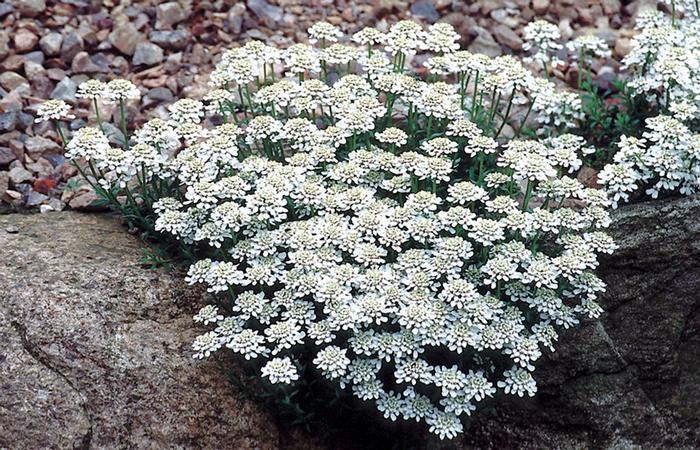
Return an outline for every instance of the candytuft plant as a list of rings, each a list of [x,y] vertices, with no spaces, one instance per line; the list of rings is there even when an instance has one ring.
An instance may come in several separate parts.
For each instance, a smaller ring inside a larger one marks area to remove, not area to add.
[[[594,275],[598,253],[611,253],[616,246],[602,230],[609,225],[606,193],[585,187],[572,176],[592,150],[581,137],[558,131],[554,124],[568,123],[575,114],[551,82],[536,78],[513,57],[490,58],[458,49],[458,34],[443,22],[425,29],[415,22],[401,21],[384,33],[368,27],[352,36],[352,46],[332,24],[320,23],[308,30],[315,45],[299,44],[280,50],[255,41],[225,52],[211,77],[213,90],[201,100],[182,99],[169,106],[170,119],[152,119],[130,135],[124,107],[138,91],[127,81],[87,82],[79,88],[85,98],[118,102],[120,136],[108,136],[96,107],[97,123],[66,137],[59,123],[69,112],[59,101],[43,108],[41,116],[56,122],[67,149],[97,193],[139,227],[176,245],[181,257],[191,262],[187,282],[203,285],[219,299],[201,310],[193,320],[211,329],[193,342],[194,356],[202,359],[225,348],[246,363],[289,406],[305,383],[322,383],[364,401],[388,420],[419,421],[440,438],[453,438],[463,431],[462,420],[486,400],[499,395],[532,396],[538,391],[532,371],[544,351],[553,351],[559,330],[575,326],[582,317],[596,317],[602,312],[595,299],[606,286]],[[541,125],[543,141],[521,139],[518,132],[530,117]],[[412,61],[416,53],[428,52],[425,77],[418,76]]]

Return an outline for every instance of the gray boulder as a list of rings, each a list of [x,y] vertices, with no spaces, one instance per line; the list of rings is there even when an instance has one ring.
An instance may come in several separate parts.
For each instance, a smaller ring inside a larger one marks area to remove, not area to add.
[[[318,448],[307,435],[279,431],[271,417],[237,395],[225,375],[231,366],[191,360],[190,343],[197,332],[190,318],[204,302],[200,293],[184,285],[179,275],[139,268],[140,244],[108,216],[59,212],[48,215],[0,215],[0,248],[3,252],[0,280],[0,371],[0,448],[300,448]],[[431,442],[427,448],[492,449],[569,449],[700,448],[700,203],[700,197],[642,203],[617,210],[612,231],[621,249],[602,262],[600,274],[610,287],[601,302],[606,311],[602,318],[562,334],[556,352],[541,360],[536,376],[540,390],[535,398],[512,400],[476,414],[460,439],[455,442]],[[341,437],[328,448],[356,449],[355,443]]]
[[[81,448],[146,448],[153,449],[196,448],[277,449],[279,434],[271,419],[251,402],[242,399],[233,389],[219,363],[192,360],[190,344],[196,333],[191,317],[202,304],[202,296],[180,282],[181,276],[139,268],[140,243],[109,216],[59,212],[49,215],[0,215],[0,248],[3,252],[0,267],[0,394],[0,448],[16,449]]]
[[[616,253],[602,261],[600,275],[609,286],[601,303],[606,312],[600,319],[563,334],[555,352],[542,362],[535,373],[539,390],[535,398],[500,405],[490,414],[478,414],[458,447],[465,449],[486,448],[564,449],[699,448],[700,442],[700,197],[650,202],[624,207],[615,213],[611,232],[620,247]]]

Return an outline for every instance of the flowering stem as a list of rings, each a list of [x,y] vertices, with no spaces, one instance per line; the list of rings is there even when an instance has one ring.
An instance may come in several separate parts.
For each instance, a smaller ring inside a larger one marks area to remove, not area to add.
[[[523,211],[527,211],[529,203],[530,200],[532,195],[534,184],[531,180],[528,180],[525,196],[523,200]]]
[[[480,152],[478,157],[479,163],[478,179],[478,183],[480,186],[483,180],[484,173],[483,175],[484,169],[484,153]]]
[[[246,113],[247,108],[245,104],[245,102],[242,88],[239,84],[238,89],[239,96],[240,102],[240,104],[243,110],[243,114],[245,118],[247,115],[247,111]]]
[[[100,112],[98,104],[97,98],[93,98],[93,102],[95,110],[97,123],[98,123],[100,129],[104,134],[104,129]]]
[[[67,141],[63,133],[62,129],[58,120],[54,120],[55,126],[56,128],[63,145],[65,147],[67,143]]]
[[[533,108],[535,100],[535,98],[533,98],[530,102],[528,109],[520,124],[520,125],[514,137],[516,138],[519,137]]]
[[[470,118],[473,119],[474,117],[475,110],[477,106],[476,99],[478,91],[478,87],[479,77],[480,74],[478,70],[476,72],[474,88],[472,103],[470,114]]]
[[[471,76],[471,72],[468,72],[468,73],[465,78],[465,72],[461,72],[461,76],[460,93],[460,104],[462,111],[465,108],[466,90],[469,84]]]
[[[126,122],[125,103],[123,98],[119,101],[121,129],[123,136],[125,148],[128,150],[130,147],[129,143],[129,139]]]
[[[249,105],[251,111],[251,115],[255,116],[255,112],[254,108],[250,94],[250,91],[247,85],[246,84],[244,91],[245,95]]]
[[[676,9],[675,0],[671,0],[672,14],[672,26],[675,27],[676,27]]]
[[[505,114],[503,118],[501,125],[495,135],[494,139],[497,139],[502,131],[508,119],[509,115],[510,114],[516,90],[514,87],[509,98],[508,103]]]
[[[488,126],[490,130],[491,128],[494,120],[498,105],[499,105],[501,98],[501,96],[500,91],[497,95],[496,92],[496,87],[494,87],[494,90],[492,96],[492,101],[491,110],[489,114],[488,122]]]

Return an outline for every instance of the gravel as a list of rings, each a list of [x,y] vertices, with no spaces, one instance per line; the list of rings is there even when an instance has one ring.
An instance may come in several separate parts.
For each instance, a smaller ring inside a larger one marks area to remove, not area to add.
[[[131,78],[142,91],[141,103],[130,120],[140,124],[151,114],[163,115],[168,103],[179,97],[200,95],[207,90],[207,76],[222,50],[250,39],[258,39],[281,47],[306,38],[305,29],[320,19],[339,25],[347,35],[369,24],[383,30],[400,19],[420,20],[427,24],[442,21],[452,23],[463,38],[460,43],[465,48],[490,55],[517,54],[522,50],[522,27],[536,16],[558,23],[566,38],[582,33],[594,33],[609,41],[618,60],[629,51],[632,18],[638,9],[653,4],[652,0],[584,2],[556,2],[548,0],[479,0],[472,2],[441,0],[422,0],[406,2],[398,0],[322,0],[311,2],[304,0],[233,0],[118,2],[21,0],[0,3],[0,166],[0,211],[45,205],[60,209],[70,202],[77,208],[91,208],[86,196],[72,203],[74,197],[90,191],[65,189],[66,184],[76,185],[75,172],[64,162],[54,165],[46,178],[56,183],[37,206],[33,205],[39,198],[31,184],[3,182],[11,171],[16,175],[23,169],[34,178],[37,159],[60,155],[59,139],[52,126],[32,123],[38,103],[47,98],[59,98],[73,104],[77,118],[70,127],[74,129],[92,117],[89,103],[75,98],[77,84],[91,77],[107,80],[117,77]],[[617,70],[616,62],[612,60],[610,70]]]

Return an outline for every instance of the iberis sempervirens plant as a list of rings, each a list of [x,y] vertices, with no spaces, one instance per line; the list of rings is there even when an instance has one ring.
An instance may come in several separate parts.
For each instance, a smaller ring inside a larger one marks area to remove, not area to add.
[[[127,80],[89,81],[80,86],[80,96],[95,103],[97,122],[65,137],[67,150],[96,191],[137,225],[176,240],[187,257],[194,258],[186,279],[217,294],[218,302],[202,309],[194,319],[212,330],[197,337],[192,347],[198,359],[223,349],[253,363],[269,384],[296,384],[311,376],[324,380],[375,407],[386,419],[423,421],[439,438],[452,438],[463,431],[462,419],[495,395],[533,396],[538,388],[532,374],[543,351],[553,351],[558,332],[602,313],[595,299],[606,286],[595,274],[598,253],[610,253],[616,247],[604,230],[610,223],[606,193],[585,187],[574,177],[589,150],[579,136],[551,133],[541,141],[521,139],[518,130],[529,117],[569,110],[538,102],[554,91],[554,83],[538,79],[511,56],[492,58],[458,49],[458,36],[449,24],[437,23],[426,30],[415,22],[401,21],[384,33],[369,27],[346,39],[335,26],[322,22],[309,29],[312,45],[299,43],[282,50],[253,40],[224,53],[210,78],[213,90],[201,99],[181,99],[169,106],[169,119],[153,118],[130,135],[123,117],[126,104],[139,93]],[[122,114],[121,130],[100,120],[98,102],[117,104]],[[45,105],[42,116],[59,124],[69,112],[59,103]]]

